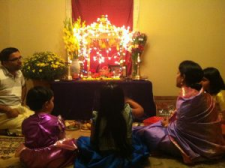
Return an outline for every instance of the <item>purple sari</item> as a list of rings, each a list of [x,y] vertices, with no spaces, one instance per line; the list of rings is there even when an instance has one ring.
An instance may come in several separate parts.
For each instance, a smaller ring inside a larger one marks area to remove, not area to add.
[[[24,120],[22,127],[22,132],[25,137],[25,143],[17,150],[17,154],[20,158],[21,162],[27,167],[32,168],[38,168],[42,167],[51,168],[58,168],[67,166],[73,163],[76,155],[76,150],[77,148],[74,142],[74,139],[64,139],[65,131],[65,126],[63,120],[50,114],[43,113],[41,114],[35,114]]]
[[[210,95],[206,93],[202,90],[199,92],[193,89],[189,88],[182,88],[181,93],[178,97],[176,106],[177,110],[171,118],[167,127],[162,126],[161,121],[146,127],[138,128],[133,130],[133,133],[140,137],[148,146],[152,150],[161,150],[167,153],[175,153],[175,155],[182,155],[183,159],[185,163],[190,163],[197,162],[205,160],[214,159],[220,158],[225,152],[225,142],[222,135],[221,124],[220,120],[218,118],[218,112],[215,107],[215,103],[213,99]]]

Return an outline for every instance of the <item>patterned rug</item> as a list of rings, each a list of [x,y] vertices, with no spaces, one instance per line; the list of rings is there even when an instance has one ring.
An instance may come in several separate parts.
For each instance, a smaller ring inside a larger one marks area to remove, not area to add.
[[[0,136],[0,159],[4,159],[2,160],[8,159],[14,156],[15,154],[15,152],[19,145],[24,142],[24,137],[16,137],[4,136]]]
[[[150,156],[148,160],[143,162],[140,166],[140,168],[225,168],[225,157],[219,160],[210,162],[202,163],[195,165],[187,165],[183,164],[182,160],[173,158],[168,156],[160,155],[158,156]],[[18,157],[14,157],[15,153],[15,151],[20,144],[24,142],[24,138],[22,137],[18,137],[0,136],[0,168],[23,168],[23,166],[20,162]],[[70,166],[66,168],[73,168],[73,165]],[[83,134],[83,132],[78,132],[80,134]],[[78,131],[71,131],[76,133]],[[80,137],[77,135],[76,135],[76,136]]]

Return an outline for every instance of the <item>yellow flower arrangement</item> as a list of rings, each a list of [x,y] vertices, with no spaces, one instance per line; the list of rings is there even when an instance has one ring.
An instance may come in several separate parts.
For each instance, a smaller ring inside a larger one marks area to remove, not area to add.
[[[63,38],[65,46],[67,53],[70,58],[70,59],[77,58],[78,58],[78,51],[80,47],[79,38],[78,40],[79,33],[79,29],[83,27],[85,27],[85,22],[81,22],[81,18],[78,18],[76,22],[72,23],[71,19],[66,19],[64,22],[64,27],[63,31],[64,35]]]
[[[50,52],[36,52],[30,57],[26,58],[24,62],[23,63],[22,71],[25,78],[27,79],[44,80],[51,81],[53,80],[62,78],[66,73],[67,72],[67,68],[64,60],[54,53]]]

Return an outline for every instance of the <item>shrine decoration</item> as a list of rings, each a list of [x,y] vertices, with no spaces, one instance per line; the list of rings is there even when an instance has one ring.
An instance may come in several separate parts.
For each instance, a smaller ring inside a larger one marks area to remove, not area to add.
[[[65,43],[68,55],[68,62],[71,62],[71,58],[78,58],[80,63],[80,78],[84,79],[84,77],[89,78],[102,78],[100,77],[111,78],[126,77],[126,65],[127,65],[125,57],[127,52],[131,53],[133,58],[133,52],[137,50],[134,44],[134,36],[136,32],[132,32],[129,27],[125,28],[125,26],[119,27],[112,25],[108,19],[108,15],[102,15],[100,19],[99,17],[96,22],[86,26],[84,21],[83,23],[80,18],[74,23],[68,22],[64,22],[64,43]],[[112,67],[119,67],[120,73],[118,76],[118,68],[109,68]],[[97,66],[93,68],[92,66],[93,62],[97,64]]]

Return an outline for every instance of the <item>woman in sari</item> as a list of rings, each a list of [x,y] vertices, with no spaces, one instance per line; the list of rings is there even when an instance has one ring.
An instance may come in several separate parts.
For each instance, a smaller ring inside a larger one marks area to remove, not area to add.
[[[172,154],[178,156],[182,156],[185,163],[193,163],[202,161],[206,160],[217,159],[221,157],[225,152],[225,142],[222,135],[221,125],[220,121],[218,117],[218,112],[215,107],[215,102],[211,95],[203,91],[201,87],[200,83],[203,77],[203,72],[200,66],[196,63],[192,61],[184,61],[180,63],[176,81],[176,86],[181,89],[177,99],[176,108],[171,118],[168,120],[159,121],[149,126],[144,127],[140,127],[133,130],[133,133],[141,138],[148,146],[150,151],[154,151],[158,150],[168,154]]]

